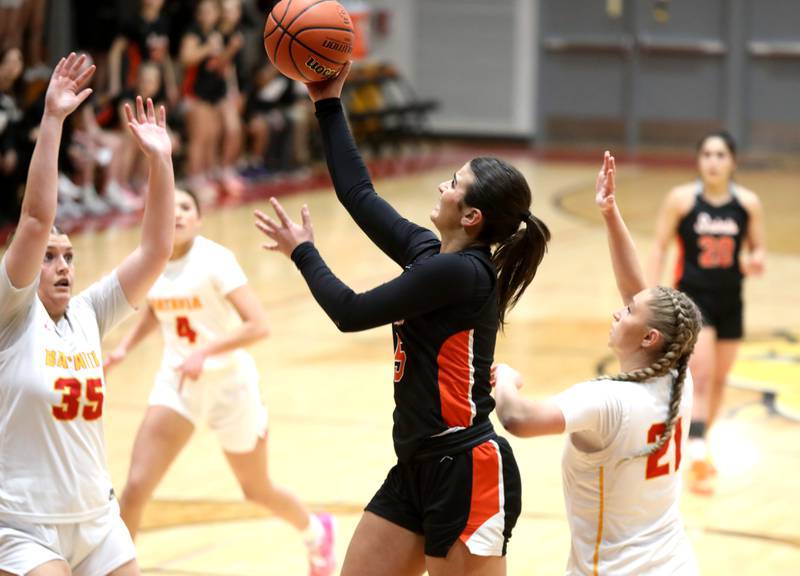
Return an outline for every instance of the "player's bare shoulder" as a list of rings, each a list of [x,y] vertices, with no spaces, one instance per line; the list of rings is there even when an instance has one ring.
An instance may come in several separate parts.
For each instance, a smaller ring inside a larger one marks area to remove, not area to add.
[[[751,190],[740,185],[736,184],[734,190],[737,199],[744,208],[750,213],[761,210],[761,202],[757,194]]]
[[[681,217],[688,213],[692,208],[694,204],[698,186],[694,183],[687,183],[675,187],[671,189],[667,196],[663,207],[677,216]]]

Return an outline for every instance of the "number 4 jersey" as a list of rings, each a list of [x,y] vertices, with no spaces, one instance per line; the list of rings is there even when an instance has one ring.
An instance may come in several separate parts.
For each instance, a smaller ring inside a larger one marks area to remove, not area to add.
[[[175,370],[198,347],[230,331],[241,324],[241,319],[232,304],[227,300],[226,295],[247,283],[247,278],[232,252],[226,248],[202,236],[197,236],[190,249],[183,257],[169,262],[165,270],[148,293],[147,300],[160,324],[165,346],[161,370]],[[241,349],[230,353],[211,356],[205,361],[204,370],[214,370],[228,367],[247,352]]]
[[[13,287],[8,276],[4,259],[0,265],[0,517],[49,524],[79,522],[101,516],[108,510],[113,497],[111,481],[106,466],[102,416],[105,390],[101,354],[101,339],[108,330],[132,311],[121,288],[116,273],[111,274],[71,299],[64,317],[54,323],[37,294],[39,280],[24,288]]]
[[[673,377],[669,375],[639,383],[607,380],[591,381],[575,385],[553,399],[563,413],[569,437],[566,441],[562,459],[563,488],[572,538],[571,552],[566,574],[663,575],[697,575],[696,562],[680,517],[681,472],[690,421],[693,391],[691,375],[687,372],[677,420],[672,436],[663,448],[650,456],[625,460],[659,438],[664,429]]]

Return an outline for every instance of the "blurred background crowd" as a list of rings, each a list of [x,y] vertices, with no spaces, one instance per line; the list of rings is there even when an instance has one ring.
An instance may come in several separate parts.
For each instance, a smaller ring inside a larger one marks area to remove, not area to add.
[[[64,131],[59,162],[59,221],[137,211],[141,206],[146,180],[146,166],[126,127],[123,106],[141,95],[167,107],[178,175],[184,185],[192,188],[206,204],[226,195],[240,197],[248,181],[307,171],[318,147],[310,131],[313,110],[303,84],[282,77],[265,56],[262,44],[263,17],[275,2],[271,0],[141,0],[125,3],[84,0],[0,0],[0,209],[0,225],[13,223],[19,212],[19,203],[43,108],[44,94],[51,71],[51,56],[75,49],[88,54],[97,66],[91,98],[70,119]]]

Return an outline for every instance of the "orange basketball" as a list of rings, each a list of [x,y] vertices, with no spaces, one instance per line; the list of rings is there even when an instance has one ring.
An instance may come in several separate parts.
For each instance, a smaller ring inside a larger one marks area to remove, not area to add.
[[[264,46],[269,58],[279,71],[286,76],[306,83],[324,80],[335,77],[350,58],[353,48],[354,32],[351,18],[343,6],[334,0],[281,0],[273,8],[267,17],[264,30]]]

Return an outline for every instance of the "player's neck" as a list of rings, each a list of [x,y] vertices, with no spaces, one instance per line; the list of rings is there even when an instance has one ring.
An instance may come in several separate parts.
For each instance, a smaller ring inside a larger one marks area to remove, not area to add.
[[[645,368],[652,364],[652,358],[647,354],[642,351],[640,351],[630,355],[630,356],[623,358],[619,358],[620,366],[620,372],[625,373],[640,370]]]
[[[185,256],[189,252],[192,247],[194,242],[194,238],[184,244],[174,247],[173,251],[170,257],[171,261],[177,260]]]
[[[714,183],[708,182],[703,182],[703,193],[706,197],[718,199],[726,197],[730,194],[730,183],[726,179],[726,181]]]

